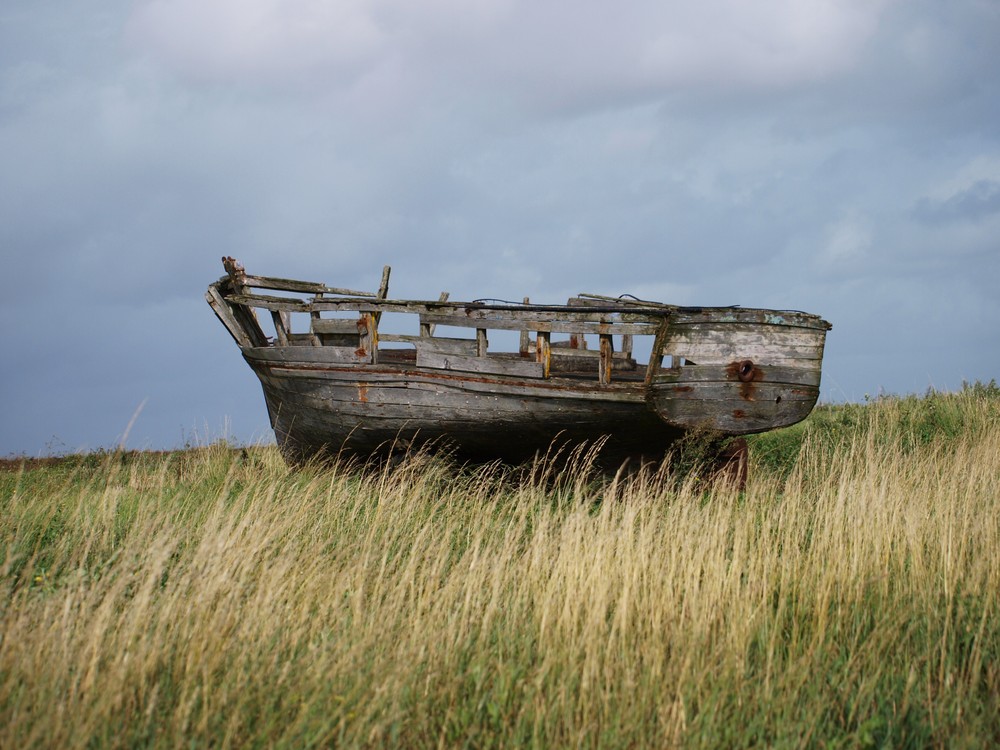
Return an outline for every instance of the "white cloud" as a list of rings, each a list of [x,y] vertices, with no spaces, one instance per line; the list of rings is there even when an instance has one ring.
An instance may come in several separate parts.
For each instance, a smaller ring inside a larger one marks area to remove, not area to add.
[[[924,196],[927,200],[937,203],[943,203],[966,192],[978,183],[989,182],[1000,182],[1000,155],[994,154],[980,154],[966,162],[950,176],[930,188]]]
[[[931,223],[973,221],[1000,216],[1000,156],[981,154],[971,160],[949,177],[936,184],[915,202],[913,214],[922,221]]]
[[[828,226],[826,232],[826,242],[822,248],[819,260],[822,266],[831,271],[848,271],[854,269],[854,275],[862,275],[860,267],[865,263],[872,244],[872,233],[867,219],[858,212],[850,211],[844,217]]]
[[[372,14],[372,3],[367,0],[338,0],[334,3],[313,0],[147,0],[134,11],[128,23],[128,32],[133,43],[181,71],[196,78],[276,81],[295,78],[316,71],[356,72],[372,64],[385,49],[385,33]]]
[[[779,87],[810,82],[851,67],[875,30],[888,0],[762,0],[752,3],[725,0],[640,2],[617,7],[596,0],[541,2],[513,0],[407,2],[392,0],[145,0],[134,10],[128,27],[132,44],[172,68],[199,79],[304,85],[329,90],[361,84],[384,68],[407,70],[406,84],[451,97],[457,84],[474,91],[488,86],[541,105],[591,108],[626,96],[634,100],[689,86]]]
[[[793,0],[774,0],[764,3],[744,3],[716,0],[689,5],[676,24],[665,24],[669,16],[662,17],[641,49],[641,60],[658,79],[679,81],[692,80],[723,84],[780,85],[811,80],[850,67],[858,50],[874,31],[884,2],[861,3],[820,0],[813,2],[797,2]]]

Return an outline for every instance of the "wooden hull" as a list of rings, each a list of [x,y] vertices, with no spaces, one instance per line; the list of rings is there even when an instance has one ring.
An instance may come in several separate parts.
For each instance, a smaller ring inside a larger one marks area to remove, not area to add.
[[[222,259],[228,275],[210,286],[205,297],[260,379],[278,443],[287,459],[296,463],[318,455],[370,456],[432,442],[469,459],[522,461],[569,444],[602,442],[601,462],[613,466],[625,460],[659,460],[677,438],[692,430],[710,430],[721,436],[738,436],[793,424],[806,417],[818,398],[827,322],[809,313],[724,307],[682,307],[631,299],[581,295],[560,306],[483,300],[469,302],[388,299],[389,268],[385,268],[378,294],[333,288],[321,283],[249,275],[233,258]],[[647,365],[633,358],[635,340],[649,342],[651,354]],[[392,316],[398,332],[408,323],[414,333],[386,332],[385,316]],[[517,348],[503,349],[501,334],[517,332]],[[271,320],[274,336],[265,331],[258,310]],[[257,293],[254,289],[283,292],[279,295]]]
[[[447,447],[464,459],[522,461],[563,445],[606,440],[600,454],[602,463],[619,464],[626,459],[658,461],[684,431],[666,423],[647,407],[643,382],[619,383],[608,387],[569,378],[538,380],[422,369],[403,363],[357,366],[298,360],[294,349],[269,348],[246,349],[244,355],[260,379],[276,438],[284,456],[295,463],[316,455],[345,455],[367,457],[430,442]]]
[[[802,313],[736,309],[728,310],[683,310],[675,314],[663,337],[663,348],[688,360],[683,365],[660,369],[650,381],[649,405],[666,421],[682,429],[709,429],[730,435],[748,434],[784,427],[799,422],[808,415],[818,399],[827,324],[814,316]]]

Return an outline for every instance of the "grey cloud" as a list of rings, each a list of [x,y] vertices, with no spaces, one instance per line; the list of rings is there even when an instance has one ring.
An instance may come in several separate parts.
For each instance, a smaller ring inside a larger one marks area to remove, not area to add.
[[[1000,181],[983,179],[977,181],[967,188],[943,200],[924,198],[920,199],[914,208],[914,214],[919,220],[930,223],[962,221],[978,221],[1000,213]]]
[[[55,436],[68,447],[111,445],[146,398],[129,444],[170,447],[197,431],[217,435],[228,416],[233,434],[246,440],[266,432],[266,416],[257,382],[201,298],[205,285],[221,274],[219,255],[237,255],[254,271],[371,289],[384,262],[394,265],[393,291],[403,296],[504,297],[558,301],[575,292],[662,294],[680,302],[791,307],[820,313],[832,320],[823,398],[857,398],[880,387],[898,392],[995,376],[1000,368],[995,280],[1000,273],[997,221],[1000,97],[997,11],[985,3],[804,3],[801,33],[780,5],[756,4],[746,40],[733,40],[744,6],[640,3],[609,16],[599,3],[342,3],[362,31],[344,47],[322,11],[312,28],[300,28],[306,3],[152,1],[103,7],[101,16],[78,4],[16,3],[0,33],[0,313],[11,329],[0,371],[0,453],[42,451]],[[238,31],[224,46],[212,48],[220,34]],[[276,22],[247,30],[254,18]],[[955,335],[954,316],[969,322]]]
[[[536,108],[574,111],[599,108],[629,99],[634,103],[683,87],[766,88],[812,83],[852,67],[889,3],[884,0],[840,0],[790,4],[776,0],[745,5],[715,0],[694,4],[686,2],[642,2],[614,8],[597,1],[540,3],[498,0],[474,4],[444,0],[416,5],[404,2],[350,2],[327,4],[249,0],[240,3],[185,0],[149,0],[136,6],[127,25],[132,46],[193,79],[307,87],[311,90],[363,88],[388,68],[406,68],[406,83],[432,98],[452,95],[457,84],[470,91],[488,85]]]

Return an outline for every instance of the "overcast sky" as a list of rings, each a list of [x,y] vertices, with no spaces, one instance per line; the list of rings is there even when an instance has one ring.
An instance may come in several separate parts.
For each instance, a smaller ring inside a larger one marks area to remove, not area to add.
[[[109,0],[4,0],[0,10],[0,310],[6,333],[0,360],[0,453],[33,455],[114,446],[142,404],[128,437],[129,448],[166,448],[227,436],[244,441],[271,439],[260,385],[203,299],[204,287],[222,274],[220,255],[236,255],[251,272],[316,280],[343,287],[376,288],[383,263],[393,265],[392,296],[492,297],[557,302],[576,292],[626,293],[683,304],[732,304],[807,310],[832,321],[823,376],[823,401],[863,400],[865,394],[922,392],[1000,376],[1000,3],[995,0],[733,0],[606,2],[587,0]]]

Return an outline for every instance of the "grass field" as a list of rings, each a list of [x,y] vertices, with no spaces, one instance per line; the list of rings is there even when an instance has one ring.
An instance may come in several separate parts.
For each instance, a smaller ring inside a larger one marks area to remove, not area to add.
[[[868,404],[820,407],[803,425],[752,439],[750,480],[743,492],[667,471],[609,479],[589,473],[585,455],[518,473],[498,466],[464,468],[421,455],[391,469],[346,467],[289,471],[272,448],[231,449],[225,444],[167,454],[111,453],[73,456],[51,464],[9,461],[0,485],[0,748],[207,747],[977,747],[1000,744],[1000,393],[993,383],[968,386],[961,393],[878,399]]]

